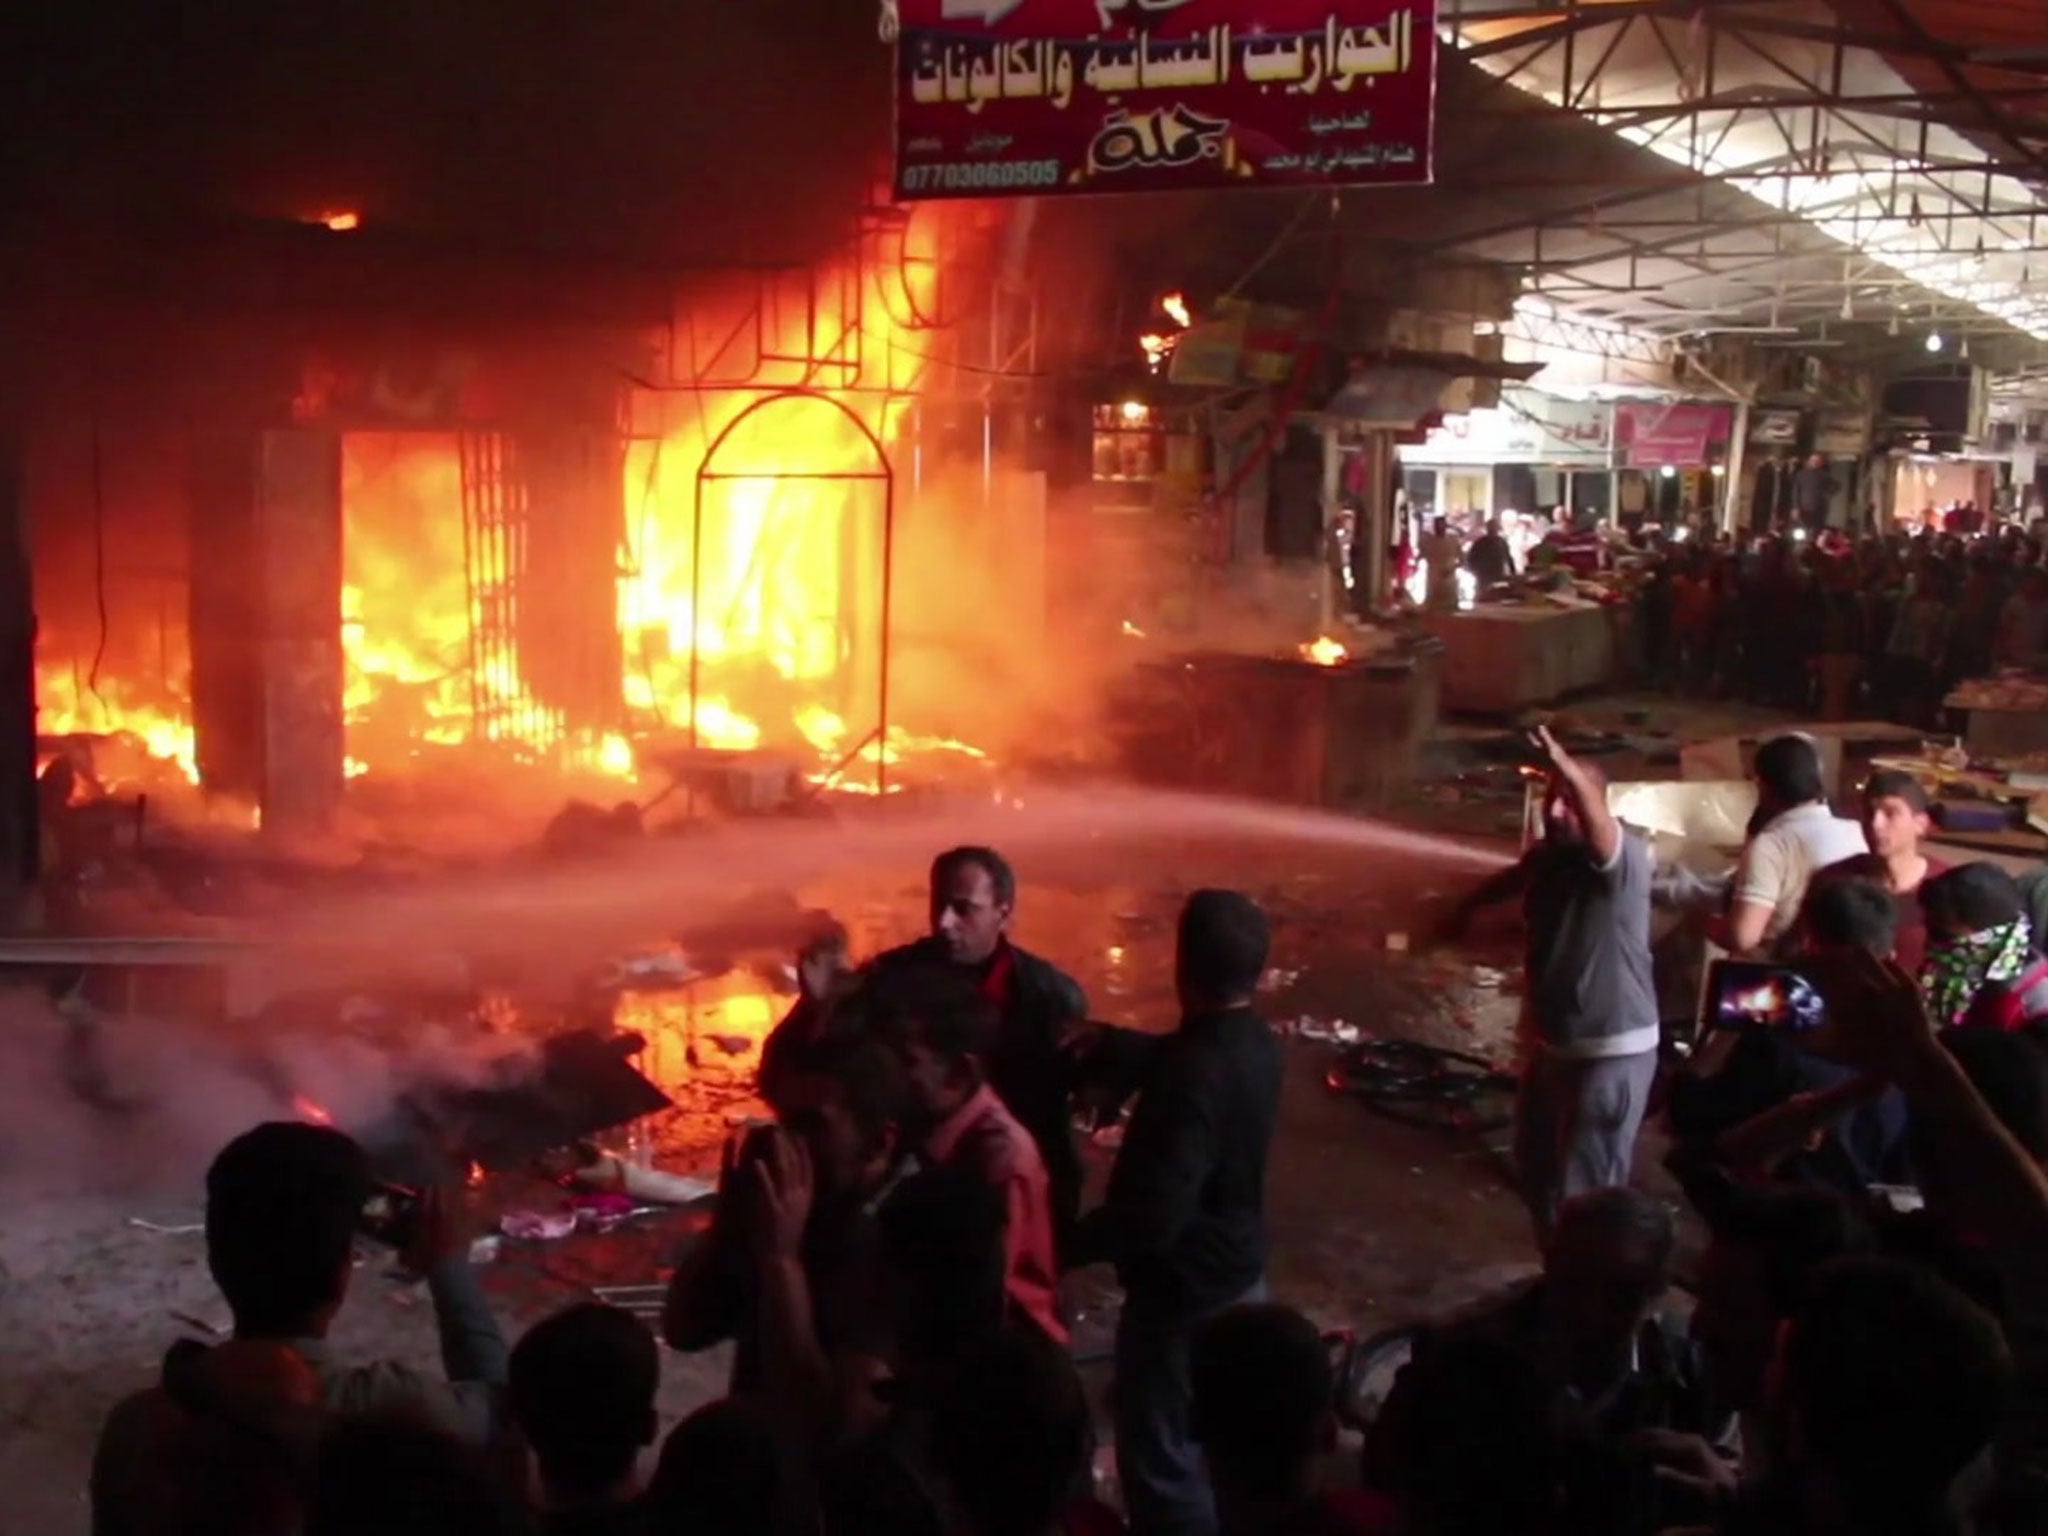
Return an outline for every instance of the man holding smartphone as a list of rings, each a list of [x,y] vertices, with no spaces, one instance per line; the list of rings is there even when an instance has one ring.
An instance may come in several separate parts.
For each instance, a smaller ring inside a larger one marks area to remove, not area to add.
[[[1531,735],[1550,777],[1544,803],[1545,836],[1516,863],[1472,892],[1443,924],[1443,936],[1455,937],[1479,908],[1521,895],[1527,928],[1524,1029],[1530,1051],[1518,1101],[1515,1147],[1519,1177],[1541,1241],[1560,1202],[1588,1190],[1627,1183],[1637,1136],[1656,1073],[1660,1035],[1649,944],[1651,859],[1645,844],[1626,833],[1607,805],[1605,781],[1597,770],[1572,758],[1543,727]]]
[[[92,1469],[93,1529],[103,1536],[181,1528],[165,1511],[202,1509],[221,1496],[219,1463],[195,1451],[226,1437],[288,1445],[308,1414],[408,1416],[477,1443],[493,1441],[501,1431],[510,1350],[468,1261],[458,1195],[431,1191],[406,1204],[402,1231],[384,1224],[386,1235],[402,1237],[402,1263],[428,1281],[445,1367],[441,1378],[397,1360],[351,1362],[337,1357],[326,1337],[348,1293],[355,1247],[372,1207],[384,1218],[398,1215],[392,1187],[376,1185],[362,1147],[338,1129],[274,1121],[245,1132],[221,1152],[207,1172],[205,1226],[208,1267],[234,1318],[234,1342],[214,1350],[175,1350],[162,1383],[117,1405],[103,1429]],[[259,1346],[298,1377],[301,1391],[277,1393],[233,1381],[239,1363]]]

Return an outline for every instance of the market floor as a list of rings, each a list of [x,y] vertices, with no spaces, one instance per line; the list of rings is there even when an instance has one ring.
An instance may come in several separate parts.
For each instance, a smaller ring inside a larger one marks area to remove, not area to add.
[[[1422,856],[1243,842],[1171,842],[1152,848],[1068,852],[1027,861],[1017,938],[1074,971],[1089,989],[1097,1017],[1150,1028],[1169,1027],[1172,917],[1186,891],[1201,884],[1234,884],[1258,894],[1275,920],[1276,944],[1265,1009],[1287,1033],[1288,1076],[1269,1189],[1273,1291],[1326,1324],[1367,1332],[1444,1311],[1534,1263],[1527,1220],[1504,1184],[1497,1155],[1474,1139],[1393,1123],[1323,1085],[1334,1046],[1296,1031],[1304,1016],[1506,1056],[1515,1003],[1511,954],[1501,943],[1456,957],[1415,955],[1406,945],[1429,906],[1469,880]],[[98,1424],[115,1401],[152,1380],[166,1344],[198,1323],[224,1324],[197,1236],[196,1167],[124,1167],[116,1126],[97,1128],[67,1156],[91,1178],[50,1180],[46,1159],[39,1189],[10,1188],[0,1257],[0,1531],[67,1536],[87,1530],[86,1478]],[[514,1332],[597,1283],[649,1282],[699,1219],[677,1214],[631,1228],[543,1245],[506,1244],[485,1278]],[[431,1321],[421,1297],[362,1266],[335,1336],[348,1353],[434,1361]],[[794,893],[846,916],[861,948],[912,935],[922,924],[922,869],[905,866]],[[723,1352],[666,1359],[660,1407],[671,1420],[720,1391],[726,1366]],[[57,1089],[57,1033],[11,1030],[14,1093],[35,1093],[39,1074]],[[723,1123],[704,1107],[658,1141],[669,1162],[702,1165]],[[1100,1342],[1110,1286],[1094,1272],[1076,1280],[1080,1347]],[[0,1179],[24,1150],[0,1129]],[[745,1107],[729,1097],[716,1107],[727,1120]],[[1091,1146],[1098,1176],[1113,1153]]]

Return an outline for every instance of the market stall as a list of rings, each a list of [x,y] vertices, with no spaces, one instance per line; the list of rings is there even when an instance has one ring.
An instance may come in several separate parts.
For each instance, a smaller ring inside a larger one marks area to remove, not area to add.
[[[1354,650],[1326,638],[1281,655],[1208,651],[1175,653],[1138,667],[1114,700],[1109,716],[1126,770],[1143,782],[1330,808],[1381,805],[1415,779],[1421,747],[1437,722],[1440,648],[1426,637],[1397,637],[1385,631],[1352,635]]]
[[[1513,603],[1485,604],[1461,611],[1425,611],[1420,622],[1443,646],[1441,693],[1444,706],[1453,711],[1509,714],[1607,683],[1616,669],[1616,626],[1608,605],[1574,596]]]
[[[1963,741],[1972,757],[1987,758],[2029,754],[2048,754],[2048,678],[2016,675],[1964,680],[1944,699],[1944,707],[1967,715]]]

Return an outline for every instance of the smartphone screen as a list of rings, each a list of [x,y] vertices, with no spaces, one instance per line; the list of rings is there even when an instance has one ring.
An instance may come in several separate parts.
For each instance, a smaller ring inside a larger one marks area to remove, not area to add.
[[[400,1185],[377,1183],[365,1200],[358,1217],[358,1230],[373,1241],[395,1248],[405,1247],[416,1228],[421,1199],[419,1192]]]
[[[1820,993],[1808,978],[1792,967],[1751,961],[1721,960],[1710,966],[1707,979],[1704,1027],[1714,1029],[1769,1027],[1804,1032],[1818,1029],[1826,1020],[1826,1009]]]

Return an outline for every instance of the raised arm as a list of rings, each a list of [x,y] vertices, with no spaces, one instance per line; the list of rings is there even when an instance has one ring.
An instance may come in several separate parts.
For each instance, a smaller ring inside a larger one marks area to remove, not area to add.
[[[1542,754],[1559,791],[1568,799],[1584,832],[1586,840],[1602,867],[1611,865],[1620,853],[1622,834],[1621,826],[1608,807],[1604,783],[1575,760],[1560,745],[1546,727],[1538,726],[1531,734],[1532,745]]]

